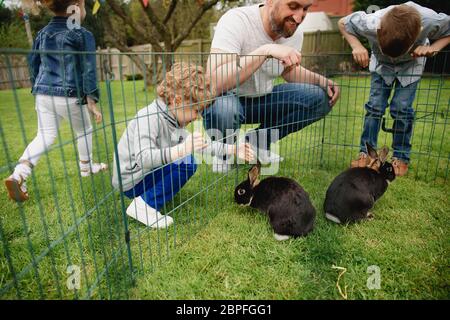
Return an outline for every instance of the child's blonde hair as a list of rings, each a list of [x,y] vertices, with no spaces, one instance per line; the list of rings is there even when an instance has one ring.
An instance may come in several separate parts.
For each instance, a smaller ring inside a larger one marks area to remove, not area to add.
[[[34,14],[38,14],[42,6],[46,7],[51,11],[56,14],[66,14],[67,8],[71,5],[77,4],[81,1],[77,0],[22,0],[22,8],[30,10]]]
[[[211,86],[210,79],[204,74],[204,70],[201,66],[180,62],[173,65],[170,71],[167,72],[163,81],[157,86],[157,94],[168,104],[170,104],[176,96],[180,96],[185,100],[193,104],[195,103],[200,111],[204,109],[211,103],[214,96],[215,95],[213,86]]]
[[[380,28],[377,33],[379,45],[383,53],[391,57],[395,58],[407,53],[407,50],[413,45],[420,33],[421,29],[421,15],[416,8],[404,4],[396,6],[385,14],[381,21]]]

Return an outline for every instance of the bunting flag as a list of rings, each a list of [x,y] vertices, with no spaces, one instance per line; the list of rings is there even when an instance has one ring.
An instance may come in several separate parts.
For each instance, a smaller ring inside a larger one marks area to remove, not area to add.
[[[21,10],[18,11],[18,14],[19,18],[23,19],[25,21],[29,20],[29,16],[26,12],[21,9]]]
[[[144,5],[144,7],[147,7],[148,5],[148,0],[142,0],[142,1]]]
[[[95,0],[95,2],[93,8],[93,15],[95,15],[98,11],[102,3],[103,5],[105,2],[105,0]]]
[[[94,4],[92,14],[95,15],[96,15],[96,14],[98,11],[101,5],[100,4],[99,0],[96,0]]]

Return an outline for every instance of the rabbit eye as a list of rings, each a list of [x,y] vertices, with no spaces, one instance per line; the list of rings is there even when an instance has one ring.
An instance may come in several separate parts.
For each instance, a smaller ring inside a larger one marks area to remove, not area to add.
[[[239,189],[238,191],[238,195],[242,195],[245,194],[246,190],[245,192],[245,189]]]

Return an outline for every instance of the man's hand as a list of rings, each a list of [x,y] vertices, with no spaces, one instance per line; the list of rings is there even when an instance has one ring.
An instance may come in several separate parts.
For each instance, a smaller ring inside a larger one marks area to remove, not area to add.
[[[437,54],[439,52],[431,46],[418,46],[411,54],[411,56],[415,58],[422,57],[431,57]]]
[[[283,45],[275,44],[271,44],[266,46],[266,55],[271,56],[276,59],[282,62],[283,66],[286,67],[296,66],[300,65],[302,57],[300,52],[291,47]]]
[[[247,143],[246,143],[242,145],[239,145],[239,147],[235,146],[237,145],[233,145],[234,150],[233,153],[234,154],[240,159],[244,160],[245,162],[249,162],[249,163],[255,160],[255,153],[251,144]]]
[[[330,98],[329,102],[331,107],[333,107],[336,103],[340,96],[340,89],[338,84],[333,81],[328,79],[327,82],[326,90],[329,98]]]
[[[355,61],[356,62],[362,67],[365,68],[369,65],[369,56],[368,51],[364,46],[360,45],[358,45],[353,49],[352,54]]]

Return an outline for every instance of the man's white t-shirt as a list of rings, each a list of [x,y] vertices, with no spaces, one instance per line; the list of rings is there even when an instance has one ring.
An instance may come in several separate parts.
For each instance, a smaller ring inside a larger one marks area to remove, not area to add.
[[[227,53],[231,53],[240,55],[240,62],[244,59],[251,59],[251,56],[245,56],[263,45],[270,44],[279,44],[289,46],[300,51],[302,47],[303,39],[303,32],[298,29],[291,37],[287,38],[282,37],[274,41],[269,37],[264,29],[262,18],[260,12],[260,8],[261,4],[235,8],[230,10],[221,17],[216,27],[211,47],[213,49],[219,49]],[[284,68],[280,61],[276,59],[267,59],[263,64],[246,82],[242,84],[235,90],[239,96],[259,96],[267,94],[271,92],[273,88],[273,80],[282,74]],[[220,64],[221,54],[211,56],[211,59],[216,59]]]

